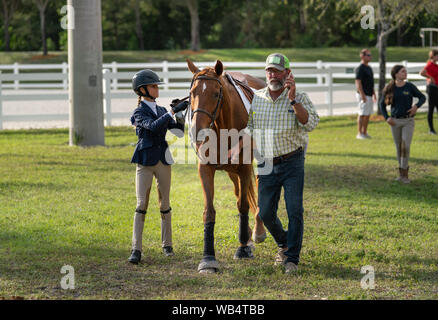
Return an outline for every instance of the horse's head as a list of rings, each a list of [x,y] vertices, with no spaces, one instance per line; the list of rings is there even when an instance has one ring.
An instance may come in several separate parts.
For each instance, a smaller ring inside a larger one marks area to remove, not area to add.
[[[190,91],[191,114],[192,116],[191,134],[196,140],[196,147],[198,150],[206,138],[205,131],[200,134],[200,130],[212,128],[217,117],[218,117],[223,100],[223,85],[221,82],[220,77],[223,72],[223,65],[221,61],[217,60],[214,68],[210,67],[206,68],[201,71],[187,58],[188,69],[194,74]]]

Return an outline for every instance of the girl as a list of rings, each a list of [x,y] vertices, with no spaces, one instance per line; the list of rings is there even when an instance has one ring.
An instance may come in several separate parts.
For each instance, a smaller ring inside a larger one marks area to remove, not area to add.
[[[395,65],[391,71],[391,75],[392,79],[385,87],[381,98],[379,104],[380,109],[387,122],[391,127],[393,137],[396,148],[399,165],[399,177],[395,180],[405,183],[411,183],[408,178],[410,147],[414,130],[414,117],[418,109],[425,101],[425,97],[414,84],[406,81],[407,75],[407,69],[402,65]],[[386,108],[387,105],[391,105],[391,116],[388,115]],[[419,99],[417,103],[413,105],[413,96]]]
[[[420,75],[421,75],[427,78],[427,86],[428,102],[429,106],[428,111],[428,122],[430,134],[437,135],[436,131],[434,130],[433,121],[433,115],[435,107],[438,112],[438,67],[437,63],[438,59],[438,50],[434,49],[429,52],[429,59],[425,67],[421,70]]]
[[[169,198],[171,179],[171,165],[173,161],[165,137],[168,129],[179,129],[172,132],[179,137],[184,136],[184,118],[179,117],[173,120],[175,114],[187,108],[188,103],[184,101],[176,105],[172,104],[169,112],[163,107],[157,105],[155,101],[159,94],[158,84],[163,84],[156,73],[147,69],[136,73],[132,80],[133,91],[138,95],[138,108],[134,111],[131,121],[136,127],[136,132],[138,136],[138,141],[131,162],[136,164],[136,185],[137,205],[134,218],[131,255],[127,261],[136,264],[141,260],[142,244],[142,236],[153,176],[156,178],[161,216],[161,236],[163,251],[166,256],[174,255],[172,245],[171,212]]]

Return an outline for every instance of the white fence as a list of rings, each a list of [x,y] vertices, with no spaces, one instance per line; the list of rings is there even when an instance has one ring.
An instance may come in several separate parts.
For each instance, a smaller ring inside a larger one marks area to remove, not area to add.
[[[0,129],[4,128],[2,124],[7,121],[35,121],[68,120],[68,114],[58,114],[4,115],[2,111],[2,101],[37,101],[68,100],[68,67],[67,63],[57,64],[21,65],[16,63],[12,65],[0,65]],[[171,98],[188,96],[192,73],[187,70],[187,64],[183,62],[172,63],[165,61],[157,63],[112,63],[103,65],[103,85],[104,109],[106,125],[110,126],[114,118],[129,118],[129,112],[111,112],[111,99],[133,99],[133,94],[131,88],[131,80],[134,73],[139,69],[147,68],[155,70],[165,83],[160,89],[160,97]],[[354,78],[355,78],[354,69],[358,66],[359,62],[327,62],[318,61],[314,62],[291,63],[291,67],[295,78],[303,78],[302,82],[298,81],[297,89],[307,92],[325,92],[325,103],[315,103],[317,110],[326,109],[328,114],[332,116],[334,108],[342,108],[355,106],[357,101],[335,102],[332,95],[336,91],[355,91]],[[265,79],[264,62],[223,62],[227,70],[241,72]],[[408,77],[409,81],[420,80],[422,82],[415,82],[421,90],[425,91],[425,80],[417,73],[424,67],[424,63],[410,63],[403,61],[408,70]],[[386,78],[390,79],[390,70],[396,62],[388,62]],[[371,63],[376,79],[378,79],[378,63]],[[198,67],[213,66],[215,62],[196,63]],[[45,89],[45,93],[38,93],[41,89]],[[32,94],[25,93],[32,88]]]

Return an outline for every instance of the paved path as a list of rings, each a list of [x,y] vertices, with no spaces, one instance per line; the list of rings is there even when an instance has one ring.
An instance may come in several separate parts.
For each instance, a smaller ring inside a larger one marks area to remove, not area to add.
[[[3,101],[3,115],[22,115],[45,114],[68,114],[69,110],[68,101],[59,100],[57,101]],[[333,96],[334,106],[334,115],[356,114],[357,110],[355,93],[351,91],[335,91]],[[3,122],[3,129],[9,129],[49,128],[67,128],[69,124],[67,120],[57,121],[19,121]],[[137,98],[133,93],[132,99],[112,99],[111,106],[113,112],[123,112],[130,113],[136,108]],[[327,116],[329,112],[325,109],[319,109],[318,104],[326,104],[326,94],[323,92],[309,92],[309,97],[316,106],[320,116]],[[130,125],[129,117],[112,119],[112,125],[116,126],[125,125]],[[32,92],[23,90],[19,91],[9,90],[3,90],[3,94],[20,94],[31,95]],[[168,108],[171,98],[157,98],[158,104]],[[33,90],[39,94],[43,94],[48,92],[67,93],[66,91],[54,90]],[[346,102],[351,102],[351,105],[343,108],[336,108],[336,103],[343,103]],[[376,112],[376,104],[374,108]]]

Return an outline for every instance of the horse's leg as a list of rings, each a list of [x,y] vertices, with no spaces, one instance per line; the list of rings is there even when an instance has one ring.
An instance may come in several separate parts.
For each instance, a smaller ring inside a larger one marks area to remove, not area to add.
[[[253,206],[253,207],[255,203],[256,208],[253,208],[252,208],[254,212],[255,220],[254,231],[252,235],[252,240],[256,243],[260,243],[264,241],[266,239],[267,235],[263,222],[259,216],[259,208],[256,200],[252,198]],[[255,193],[257,189],[258,183],[258,182],[254,185],[255,180],[254,177],[254,173],[252,172],[250,191],[251,192]],[[254,198],[254,195],[251,197]]]
[[[252,258],[254,257],[252,253],[251,248],[248,244],[249,239],[250,241],[249,222],[248,224],[249,219],[248,214],[250,206],[248,199],[249,188],[251,180],[251,176],[250,167],[244,165],[239,168],[239,190],[240,190],[238,198],[239,222],[239,239],[240,245],[234,256],[235,259],[248,258]]]
[[[231,172],[227,172],[230,178],[234,185],[234,191],[237,201],[237,206],[238,210],[240,206],[240,200],[239,202],[240,196],[239,197],[240,192],[240,188],[239,177],[237,173]],[[252,230],[248,223],[248,230],[249,234],[252,234]]]
[[[213,205],[214,189],[214,177],[215,171],[212,166],[203,165],[199,164],[198,168],[204,195],[204,210],[203,214],[204,230],[204,245],[203,258],[198,267],[199,272],[207,273],[218,272],[218,264],[215,258],[214,241],[214,233],[215,217],[216,213]]]

